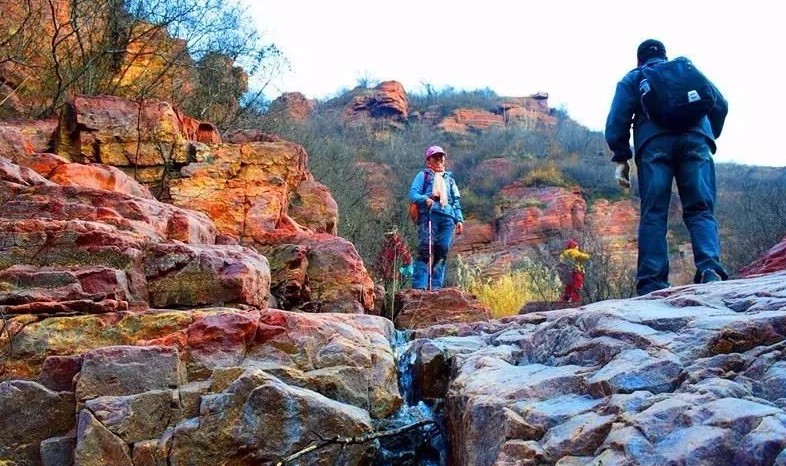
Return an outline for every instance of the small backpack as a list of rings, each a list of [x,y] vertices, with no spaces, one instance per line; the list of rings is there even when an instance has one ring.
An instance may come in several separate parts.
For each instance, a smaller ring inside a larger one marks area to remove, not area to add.
[[[686,57],[679,57],[672,60],[645,65],[640,68],[643,78],[638,85],[641,96],[641,104],[647,117],[658,125],[673,131],[686,131],[698,123],[715,105],[716,97],[713,87],[706,77]]]
[[[419,220],[419,207],[417,203],[413,202],[409,202],[408,211],[411,219],[416,226]],[[423,184],[421,190],[421,194],[424,194],[427,185],[429,181],[429,171],[424,169],[424,179]]]

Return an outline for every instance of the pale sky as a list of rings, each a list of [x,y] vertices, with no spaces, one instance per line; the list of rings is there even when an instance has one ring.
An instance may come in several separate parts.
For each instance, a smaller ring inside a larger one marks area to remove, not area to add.
[[[283,92],[299,91],[309,98],[323,99],[356,86],[361,79],[400,81],[408,93],[423,93],[425,83],[440,89],[450,86],[458,90],[490,89],[502,96],[526,96],[540,91],[549,93],[549,107],[565,109],[573,119],[593,130],[602,131],[617,81],[636,64],[636,48],[642,40],[653,37],[664,42],[669,58],[686,55],[712,80],[728,100],[730,109],[714,160],[764,166],[786,166],[786,154],[779,134],[786,129],[786,77],[782,72],[786,42],[779,2],[758,0],[720,2],[716,0],[662,0],[655,2],[612,0],[545,0],[538,2],[519,0],[450,1],[446,0],[404,0],[381,2],[370,0],[244,0],[266,42],[276,43],[291,64],[291,70],[275,81],[271,99]]]

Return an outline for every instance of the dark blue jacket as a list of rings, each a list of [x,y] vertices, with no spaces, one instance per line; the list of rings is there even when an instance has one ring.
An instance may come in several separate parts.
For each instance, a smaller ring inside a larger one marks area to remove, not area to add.
[[[630,131],[632,125],[633,131],[633,144],[635,152],[641,151],[650,139],[663,134],[674,134],[674,132],[657,125],[646,117],[640,102],[639,83],[644,78],[638,66],[626,74],[618,84],[606,122],[605,138],[609,147],[613,153],[612,162],[623,162],[629,160],[633,155],[630,146]],[[712,85],[716,95],[716,103],[709,115],[688,131],[702,134],[706,137],[713,154],[716,150],[715,139],[720,136],[728,110],[728,105],[726,100],[714,85]],[[664,59],[656,57],[648,60],[646,64],[664,61]]]

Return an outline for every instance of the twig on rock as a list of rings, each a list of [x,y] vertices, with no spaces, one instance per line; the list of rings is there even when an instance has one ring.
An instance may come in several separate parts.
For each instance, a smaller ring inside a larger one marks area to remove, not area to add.
[[[365,443],[380,438],[393,436],[431,424],[435,424],[434,420],[420,420],[418,422],[387,431],[372,432],[368,434],[354,437],[346,437],[338,436],[312,443],[298,451],[280,459],[274,466],[284,466],[288,463],[309,453],[331,445],[340,445],[344,446],[348,445]]]

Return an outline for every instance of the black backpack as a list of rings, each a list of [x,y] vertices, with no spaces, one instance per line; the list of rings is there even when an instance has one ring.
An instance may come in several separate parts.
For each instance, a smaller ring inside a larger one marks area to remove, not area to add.
[[[696,125],[713,107],[717,99],[712,85],[704,75],[686,57],[679,57],[672,60],[645,65],[640,68],[643,77],[639,84],[639,89],[641,96],[641,104],[647,117],[660,126],[675,131],[685,131]]]

